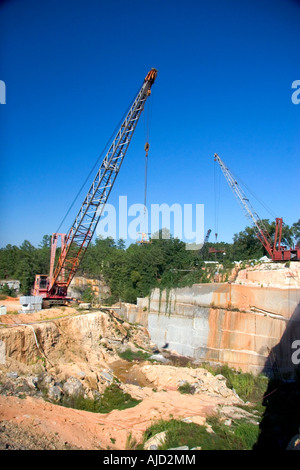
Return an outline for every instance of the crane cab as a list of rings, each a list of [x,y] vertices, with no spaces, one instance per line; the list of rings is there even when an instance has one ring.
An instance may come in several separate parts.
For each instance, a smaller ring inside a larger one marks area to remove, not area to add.
[[[41,275],[39,274],[35,276],[35,281],[32,293],[32,295],[36,296],[47,297],[48,293],[49,281],[49,276],[47,275]]]

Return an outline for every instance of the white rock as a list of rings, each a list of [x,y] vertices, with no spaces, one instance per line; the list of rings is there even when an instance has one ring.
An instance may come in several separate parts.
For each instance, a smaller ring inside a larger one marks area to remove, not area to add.
[[[149,439],[148,439],[144,445],[144,450],[150,450],[151,446],[157,446],[157,448],[161,445],[163,445],[166,439],[166,435],[167,435],[166,431],[165,431],[158,433]]]

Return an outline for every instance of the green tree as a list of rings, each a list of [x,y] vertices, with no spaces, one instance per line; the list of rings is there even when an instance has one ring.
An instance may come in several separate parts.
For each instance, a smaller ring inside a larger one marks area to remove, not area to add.
[[[298,219],[298,221],[293,224],[291,228],[292,235],[294,244],[300,246],[300,219]]]

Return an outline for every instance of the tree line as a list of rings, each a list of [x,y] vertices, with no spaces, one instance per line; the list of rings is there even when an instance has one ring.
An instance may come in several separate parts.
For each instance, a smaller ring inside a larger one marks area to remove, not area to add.
[[[187,250],[184,242],[171,236],[168,240],[161,230],[159,236],[150,243],[144,244],[132,244],[126,248],[124,240],[118,240],[97,238],[89,247],[76,274],[96,279],[104,279],[111,291],[111,302],[121,301],[134,303],[137,297],[147,296],[154,287],[168,288],[175,287],[182,287],[196,283],[211,282],[215,269],[214,265],[209,266],[203,261],[218,261],[223,264],[223,268],[231,268],[234,261],[258,259],[267,254],[256,236],[253,227],[248,227],[233,236],[233,243],[217,242],[219,243],[208,242],[199,250]],[[8,245],[0,250],[0,279],[19,279],[21,286],[20,290],[23,295],[29,295],[34,282],[35,274],[45,274],[49,273],[51,236],[45,234],[40,244],[35,248],[27,239],[19,246]],[[300,219],[291,226],[284,225],[282,243],[291,247],[300,242]],[[271,236],[275,233],[275,224],[265,220],[264,222]],[[208,253],[211,246],[221,251],[217,253]]]

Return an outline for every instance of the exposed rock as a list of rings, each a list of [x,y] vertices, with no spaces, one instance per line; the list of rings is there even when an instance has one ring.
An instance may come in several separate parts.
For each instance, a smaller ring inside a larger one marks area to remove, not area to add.
[[[11,371],[13,372],[9,372],[6,374],[8,378],[13,379],[17,379],[19,376],[17,372]]]
[[[36,376],[27,376],[29,377],[25,377],[25,379],[30,388],[35,389],[37,388],[38,381],[38,377]]]
[[[78,396],[83,394],[84,393],[84,389],[80,380],[74,377],[69,377],[68,379],[63,386],[63,392],[69,395],[70,396]]]
[[[153,354],[150,358],[150,360],[154,360],[158,362],[160,362],[166,364],[170,363],[170,361],[161,354]]]
[[[299,434],[295,435],[290,441],[288,445],[286,450],[300,450],[300,427],[299,429]]]
[[[84,379],[86,377],[86,373],[84,371],[80,371],[76,374],[78,375],[80,379]]]
[[[199,394],[205,392],[212,396],[220,396],[228,399],[233,404],[244,404],[243,400],[237,395],[235,391],[228,388],[225,381],[219,377],[214,376],[209,372],[202,368],[193,369],[185,367],[178,367],[166,365],[148,364],[140,367],[140,371],[144,373],[146,377],[158,390],[167,389],[178,389],[178,386],[188,383],[191,384],[191,389],[194,393]]]
[[[219,407],[220,418],[224,420],[224,424],[229,425],[229,421],[231,421],[237,419],[246,419],[253,424],[259,424],[256,417],[254,412],[252,413],[241,408],[236,406],[227,405],[223,405]]]
[[[254,286],[268,286],[284,288],[299,287],[300,285],[300,262],[292,262],[290,265],[278,262],[271,263],[261,263],[254,266],[250,266],[245,269],[240,270],[235,280],[235,284],[249,285]]]
[[[164,431],[159,433],[158,433],[146,441],[144,445],[144,450],[157,450],[159,446],[164,444],[165,442],[167,433]]]
[[[60,387],[55,385],[56,386],[51,386],[48,391],[48,398],[55,401],[59,401],[61,399],[62,395],[62,391]]]
[[[181,450],[189,450],[189,447],[187,446],[179,446],[181,447],[174,448],[170,448],[167,450],[178,450],[176,451]]]
[[[80,303],[79,305],[79,309],[83,309],[88,310],[91,308],[91,303]]]
[[[222,375],[214,376],[204,368],[177,367],[165,364],[154,364],[147,362],[132,363],[123,360],[124,372],[121,387],[133,397],[143,401],[137,407],[119,412],[115,410],[108,415],[95,413],[86,413],[64,408],[54,403],[61,400],[62,394],[87,396],[92,399],[99,399],[104,390],[118,375],[114,367],[116,360],[120,360],[116,353],[121,346],[151,351],[152,345],[145,329],[119,321],[118,315],[99,311],[66,318],[56,318],[51,321],[36,323],[34,327],[40,345],[45,353],[45,357],[38,349],[31,328],[12,327],[2,329],[10,370],[14,373],[7,378],[7,366],[1,366],[2,371],[0,385],[0,399],[2,419],[10,419],[19,424],[26,424],[30,430],[51,431],[55,435],[65,432],[63,442],[71,442],[84,448],[125,448],[126,437],[131,430],[138,443],[142,441],[142,434],[156,419],[180,419],[205,426],[208,432],[213,432],[206,422],[205,416],[218,411],[225,420],[234,419],[239,409],[233,406],[244,402],[226,386],[226,380]],[[189,383],[197,396],[179,394],[178,385]],[[149,449],[158,449],[166,439],[159,439],[148,443]],[[52,404],[39,399],[46,393]],[[231,410],[219,408],[220,403],[232,406]],[[163,358],[166,353],[153,354],[156,361],[160,354]],[[102,341],[109,345],[109,351],[103,347]],[[56,442],[50,435],[52,445],[57,448]],[[112,442],[111,438],[116,439],[116,445]],[[34,318],[38,319],[37,314],[32,314]]]
[[[100,374],[99,374],[102,379],[109,384],[111,384],[113,382],[114,378],[112,374],[106,371],[101,371]]]

